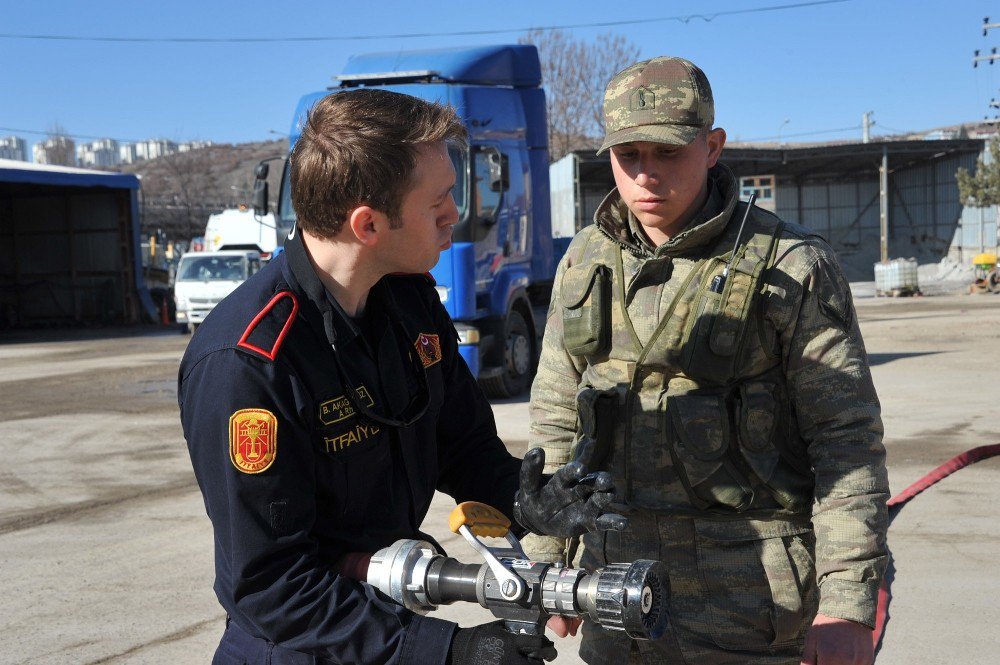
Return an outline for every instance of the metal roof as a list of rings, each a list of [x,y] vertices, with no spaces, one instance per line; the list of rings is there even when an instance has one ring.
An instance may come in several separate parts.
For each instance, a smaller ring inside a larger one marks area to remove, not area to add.
[[[139,189],[139,179],[134,175],[68,167],[24,162],[16,160],[0,159],[0,183],[16,183],[61,186],[92,187],[104,187],[116,189]]]
[[[799,179],[848,179],[863,175],[877,175],[882,161],[883,151],[887,152],[890,173],[923,163],[958,154],[978,153],[982,151],[985,143],[984,139],[948,139],[944,140],[910,140],[818,145],[761,147],[747,146],[726,146],[720,159],[738,175],[743,176],[771,174]]]
[[[737,176],[768,175],[784,176],[803,180],[818,179],[853,179],[860,175],[877,175],[881,164],[884,148],[888,153],[890,173],[926,162],[957,154],[979,153],[984,149],[985,139],[949,139],[945,140],[906,140],[851,143],[769,146],[726,145],[719,160],[730,167]],[[593,150],[574,151],[581,163],[581,172],[594,173],[607,167],[608,159],[607,155],[597,156]]]

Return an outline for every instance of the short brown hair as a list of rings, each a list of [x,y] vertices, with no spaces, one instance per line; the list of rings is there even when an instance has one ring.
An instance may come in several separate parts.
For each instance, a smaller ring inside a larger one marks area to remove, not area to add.
[[[307,121],[292,153],[290,171],[292,201],[300,229],[322,238],[333,237],[339,232],[351,211],[360,205],[366,205],[386,214],[395,226],[399,218],[403,199],[411,188],[418,146],[443,141],[465,145],[467,133],[452,107],[424,101],[411,96],[379,89],[362,88],[330,94],[318,101],[309,112]]]

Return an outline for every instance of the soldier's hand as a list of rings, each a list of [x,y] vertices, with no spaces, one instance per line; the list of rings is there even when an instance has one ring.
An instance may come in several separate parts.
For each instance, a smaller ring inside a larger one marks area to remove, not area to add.
[[[834,618],[818,614],[807,633],[801,665],[874,665],[874,656],[873,631],[866,626],[850,620]]]
[[[557,615],[553,615],[547,620],[546,627],[558,637],[563,638],[569,635],[575,636],[577,633],[582,622],[582,619],[578,617],[566,617]]]
[[[606,472],[589,473],[589,458],[586,446],[593,443],[582,440],[579,445],[584,447],[576,459],[549,476],[542,473],[545,458],[544,451],[539,448],[532,449],[525,455],[520,474],[520,487],[514,508],[514,517],[524,527],[538,534],[567,538],[578,536],[588,532],[606,530],[623,530],[627,525],[627,520],[623,515],[613,512],[614,484],[611,475]]]
[[[472,627],[456,629],[446,661],[447,665],[540,665],[543,661],[552,661],[558,655],[552,642],[542,634],[535,635],[511,633],[504,628],[502,620]]]

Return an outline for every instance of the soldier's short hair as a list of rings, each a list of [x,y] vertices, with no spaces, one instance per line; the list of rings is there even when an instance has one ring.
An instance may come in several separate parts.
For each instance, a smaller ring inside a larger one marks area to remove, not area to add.
[[[361,205],[367,205],[387,215],[393,227],[399,227],[402,201],[412,187],[417,151],[421,145],[442,141],[463,146],[467,140],[467,132],[452,107],[424,101],[408,95],[377,89],[363,88],[334,93],[319,100],[309,112],[301,136],[292,150],[290,170],[292,202],[300,229],[321,238],[330,238],[339,233],[351,211]]]

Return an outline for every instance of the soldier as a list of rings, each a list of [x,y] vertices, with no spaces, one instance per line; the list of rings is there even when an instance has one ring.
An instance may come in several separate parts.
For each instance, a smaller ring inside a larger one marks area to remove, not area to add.
[[[746,214],[733,173],[718,161],[727,135],[713,126],[714,106],[710,84],[701,69],[683,58],[659,57],[627,67],[612,79],[605,92],[606,137],[600,151],[608,151],[617,186],[597,209],[594,224],[577,234],[557,271],[539,368],[531,394],[531,445],[543,447],[552,469],[569,460],[580,424],[593,421],[607,453],[602,466],[613,474],[619,500],[632,508],[626,531],[583,535],[582,564],[588,567],[641,558],[661,558],[669,568],[670,631],[657,643],[636,642],[584,623],[581,655],[587,663],[871,664],[876,597],[885,562],[887,478],[879,407],[849,289],[830,246],[813,232],[755,207]],[[538,556],[564,555],[563,541],[534,542]],[[577,414],[577,392],[586,412]]]
[[[215,535],[216,594],[228,617],[213,663],[400,663],[535,665],[556,655],[545,635],[513,635],[496,622],[465,628],[434,617],[417,616],[367,586],[357,553],[371,553],[400,539],[425,537],[418,531],[437,489],[463,501],[487,502],[540,532],[569,537],[596,526],[610,497],[610,476],[571,466],[546,479],[535,456],[525,465],[508,453],[496,433],[492,410],[457,350],[457,334],[426,273],[449,243],[458,215],[452,192],[456,179],[447,144],[464,142],[466,133],[452,109],[388,91],[364,89],[330,94],[313,107],[291,158],[292,201],[299,218],[282,254],[218,305],[192,338],[179,370],[178,395],[184,434]]]

